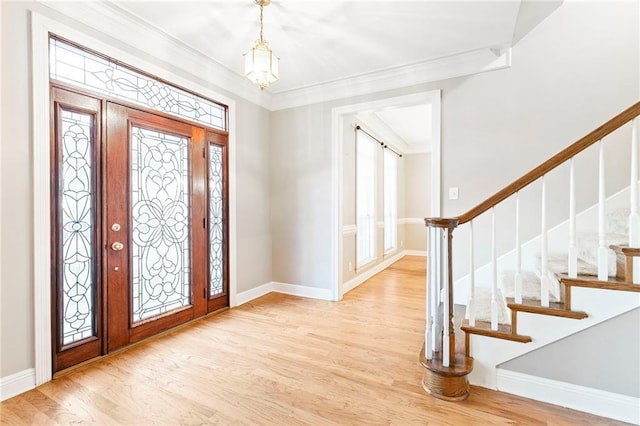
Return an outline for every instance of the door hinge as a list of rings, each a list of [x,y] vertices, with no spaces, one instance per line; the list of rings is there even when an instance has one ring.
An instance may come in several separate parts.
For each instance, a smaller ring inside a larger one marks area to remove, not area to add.
[[[202,152],[203,158],[206,158],[206,150],[204,146],[202,149]]]
[[[202,223],[203,224],[203,228],[207,229],[206,228],[206,218],[203,218]]]
[[[203,289],[203,298],[206,299],[207,297],[207,290],[205,286]]]

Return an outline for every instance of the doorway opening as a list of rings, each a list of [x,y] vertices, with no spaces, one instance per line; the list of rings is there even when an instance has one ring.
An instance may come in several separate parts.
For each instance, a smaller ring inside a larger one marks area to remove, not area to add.
[[[425,254],[424,250],[406,250],[406,247],[399,247],[394,256],[382,256],[384,260],[353,278],[355,262],[348,256],[356,251],[354,247],[357,229],[353,216],[355,212],[349,213],[349,205],[354,203],[353,188],[347,188],[345,173],[354,175],[351,165],[344,163],[349,154],[345,150],[354,126],[367,126],[393,148],[407,154],[405,157],[412,157],[413,167],[420,166],[419,161],[425,161],[424,170],[429,170],[423,182],[412,182],[416,191],[424,190],[428,206],[416,213],[417,217],[399,217],[398,224],[416,227],[424,226],[423,215],[436,216],[440,215],[441,192],[440,173],[441,155],[441,136],[440,132],[441,90],[425,92],[332,108],[332,248],[333,296],[334,300],[340,300],[345,293],[405,254]],[[426,138],[429,144],[428,148],[412,146],[396,136],[405,131],[389,132],[389,124],[408,111],[417,114],[415,119],[428,122],[429,126],[415,126],[422,128],[421,132],[431,132]],[[380,222],[379,227],[385,226]]]

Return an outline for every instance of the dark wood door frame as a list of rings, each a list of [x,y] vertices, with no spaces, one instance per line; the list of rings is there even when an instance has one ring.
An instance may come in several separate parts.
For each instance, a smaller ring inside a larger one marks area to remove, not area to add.
[[[228,204],[228,136],[226,132],[208,128],[153,111],[146,111],[119,101],[115,102],[68,87],[51,83],[51,163],[54,176],[59,176],[60,149],[59,145],[60,109],[64,108],[92,115],[95,123],[92,133],[94,141],[92,156],[95,166],[94,175],[95,201],[95,272],[95,336],[66,346],[61,345],[60,330],[61,294],[59,234],[59,179],[52,179],[52,329],[53,371],[59,371],[85,360],[99,356],[190,320],[229,306],[229,227]],[[183,136],[190,140],[190,157],[191,173],[190,184],[191,206],[190,216],[191,254],[191,305],[147,322],[132,323],[128,271],[130,260],[128,250],[112,251],[110,245],[117,241],[130,246],[128,219],[130,212],[128,170],[126,179],[116,178],[116,168],[129,168],[128,135],[132,123]],[[209,233],[207,217],[209,208],[208,175],[209,160],[207,147],[210,143],[223,147],[224,259],[223,294],[209,295]],[[117,232],[111,227],[114,222],[121,226]],[[119,200],[110,200],[110,194],[118,194]]]

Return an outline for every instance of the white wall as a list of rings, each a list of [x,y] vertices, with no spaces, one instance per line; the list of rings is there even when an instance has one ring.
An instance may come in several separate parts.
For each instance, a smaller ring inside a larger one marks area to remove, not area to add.
[[[2,130],[0,145],[1,155],[0,171],[2,175],[0,197],[2,212],[0,303],[1,311],[0,324],[0,378],[34,367],[33,257],[32,166],[31,148],[33,144],[31,130],[32,121],[30,75],[30,25],[29,10],[35,10],[117,47],[131,52],[135,55],[194,82],[230,97],[235,98],[202,78],[205,66],[191,74],[186,73],[162,60],[152,57],[143,51],[124,44],[68,19],[35,2],[1,2],[2,78]],[[237,214],[235,218],[237,229],[237,286],[239,292],[271,281],[271,247],[269,181],[270,112],[236,97],[237,139]]]
[[[524,355],[502,364],[500,368],[525,374],[598,389],[618,394],[640,398],[640,332],[637,326],[640,322],[640,309],[636,309],[622,315]],[[629,328],[628,324],[635,324],[636,328]],[[609,364],[615,364],[614,368]]]
[[[408,154],[403,157],[404,169],[404,218],[408,219],[404,226],[404,249],[409,250],[422,251],[426,251],[426,228],[423,219],[432,215],[430,203],[432,186],[431,177],[431,154],[427,153],[421,153],[419,154]]]
[[[330,234],[331,218],[329,209],[331,202],[331,150],[329,144],[316,143],[320,140],[329,140],[331,120],[329,111],[321,106],[314,105],[289,110],[285,113],[272,114],[271,153],[271,217],[272,235],[278,236],[272,239],[273,259],[273,281],[319,288],[330,289],[331,264],[331,253]]]
[[[273,199],[274,279],[330,289],[330,251],[331,219],[330,190],[331,155],[330,110],[335,107],[438,89],[442,89],[442,194],[451,186],[459,187],[460,200],[442,199],[442,215],[460,215],[638,100],[638,2],[565,2],[545,20],[519,41],[513,48],[513,65],[507,69],[319,104],[277,111],[272,114],[273,171],[272,190]],[[529,226],[524,231],[532,236],[540,229],[536,209],[527,209],[522,221]],[[488,259],[488,235],[478,235],[475,240],[479,247],[477,264]],[[566,208],[564,204],[550,203],[550,224],[560,221]],[[608,183],[609,193],[625,181],[620,168],[611,167],[615,174]],[[461,274],[468,264],[465,251],[456,251]],[[592,168],[584,167],[578,172],[587,179],[594,174]],[[580,193],[593,193],[594,185],[587,181]],[[292,159],[305,159],[302,165],[286,164]],[[454,247],[465,247],[463,238],[457,237]],[[591,204],[585,197],[578,204]],[[503,251],[511,247],[505,241]],[[302,263],[312,263],[304,268]]]

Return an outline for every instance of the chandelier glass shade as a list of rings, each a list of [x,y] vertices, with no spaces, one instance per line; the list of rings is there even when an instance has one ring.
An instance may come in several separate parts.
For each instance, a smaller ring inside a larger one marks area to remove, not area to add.
[[[279,59],[269,47],[268,43],[263,37],[263,7],[269,5],[272,0],[254,0],[260,7],[260,38],[256,41],[254,46],[245,54],[244,74],[248,79],[263,89],[279,79],[278,68],[278,63]]]

